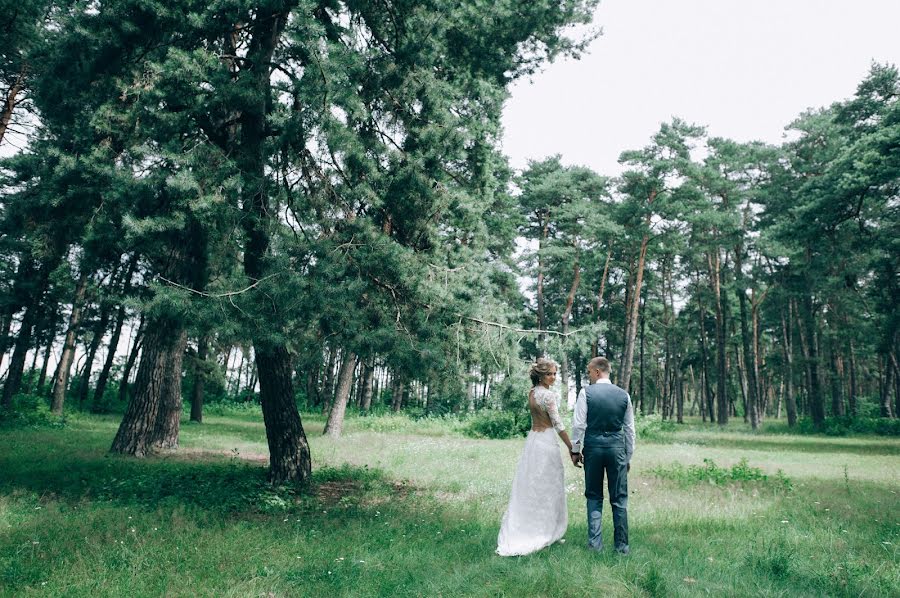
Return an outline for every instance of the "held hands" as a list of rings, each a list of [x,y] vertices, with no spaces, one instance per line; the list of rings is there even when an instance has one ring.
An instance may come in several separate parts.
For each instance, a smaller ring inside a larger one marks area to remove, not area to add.
[[[581,468],[581,464],[583,461],[583,455],[580,453],[570,452],[570,458],[573,464],[577,468]]]

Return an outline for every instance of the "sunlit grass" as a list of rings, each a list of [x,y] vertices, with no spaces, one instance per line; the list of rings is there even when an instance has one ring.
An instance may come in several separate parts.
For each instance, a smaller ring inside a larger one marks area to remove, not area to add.
[[[203,425],[183,423],[180,450],[139,461],[106,455],[119,421],[114,417],[74,417],[65,429],[0,431],[0,595],[145,596],[439,596],[580,596],[600,593],[606,596],[893,596],[900,585],[898,440],[869,437],[833,438],[747,433],[731,425],[726,431],[690,424],[655,442],[639,440],[630,480],[631,557],[617,558],[611,551],[598,555],[586,551],[581,470],[565,467],[570,517],[567,542],[525,557],[506,559],[493,555],[497,531],[523,440],[474,440],[446,422],[416,421],[400,416],[348,419],[345,436],[335,441],[322,435],[323,416],[304,415],[317,477],[305,493],[268,489],[265,483],[266,438],[260,415],[252,411],[207,416]],[[772,476],[780,469],[791,479],[792,491],[772,480],[718,485],[662,479],[653,468],[702,464],[704,458],[728,468],[742,459]],[[604,514],[605,536],[611,535],[608,506]]]

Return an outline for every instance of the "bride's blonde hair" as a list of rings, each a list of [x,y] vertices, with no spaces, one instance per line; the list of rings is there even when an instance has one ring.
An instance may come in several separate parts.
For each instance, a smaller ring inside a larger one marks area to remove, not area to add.
[[[558,369],[558,363],[551,359],[540,357],[530,366],[529,375],[533,386],[537,386],[543,377],[551,372],[554,368]]]

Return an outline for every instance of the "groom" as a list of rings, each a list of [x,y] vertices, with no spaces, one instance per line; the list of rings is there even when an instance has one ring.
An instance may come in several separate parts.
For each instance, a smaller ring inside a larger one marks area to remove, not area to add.
[[[602,549],[601,523],[604,473],[607,478],[614,528],[614,546],[617,553],[629,554],[627,511],[627,478],[635,443],[634,415],[631,400],[626,391],[610,382],[610,362],[602,357],[595,357],[588,362],[587,371],[591,384],[580,391],[574,408],[571,458],[574,465],[584,462],[587,509],[589,547],[598,551]]]

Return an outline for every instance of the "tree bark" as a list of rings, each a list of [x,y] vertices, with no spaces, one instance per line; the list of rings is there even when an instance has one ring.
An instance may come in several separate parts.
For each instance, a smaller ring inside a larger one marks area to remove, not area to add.
[[[353,376],[357,363],[357,358],[355,354],[348,350],[344,350],[340,370],[338,377],[338,384],[333,404],[323,433],[333,438],[339,438],[342,432],[346,409],[353,380]]]
[[[269,222],[277,217],[278,210],[270,204],[266,181],[266,155],[267,119],[273,107],[271,83],[272,58],[295,2],[290,1],[260,7],[254,17],[245,61],[241,67],[239,81],[246,86],[250,98],[240,116],[240,130],[235,149],[236,159],[241,170],[247,195],[244,199],[244,227],[246,235],[244,250],[244,272],[250,281],[260,281],[267,271],[266,259],[270,244]],[[270,481],[274,484],[305,481],[312,472],[309,447],[295,400],[292,376],[291,358],[284,341],[277,337],[273,338],[260,328],[256,328],[253,340],[258,375],[261,383],[260,396],[270,454]],[[269,301],[264,309],[271,310],[272,321],[277,322],[280,315]]]
[[[156,420],[153,437],[153,447],[164,449],[177,449],[179,439],[180,423],[183,406],[181,387],[183,366],[183,359],[187,342],[187,334],[183,328],[180,331],[171,329],[168,333],[177,336],[175,344],[171,347],[165,360],[164,380],[160,390],[159,408]]]
[[[51,412],[55,414],[62,414],[70,371],[74,357],[75,345],[75,338],[79,327],[88,278],[88,274],[85,270],[80,276],[73,301],[69,324],[66,335],[62,354],[55,378],[51,407]]]
[[[183,337],[180,331],[181,325],[170,317],[158,316],[147,322],[147,331],[144,335],[142,354],[135,385],[135,392],[129,404],[111,447],[110,452],[139,457],[144,457],[149,453],[157,437],[157,428],[163,394],[167,386],[172,384],[173,354],[180,345]]]

